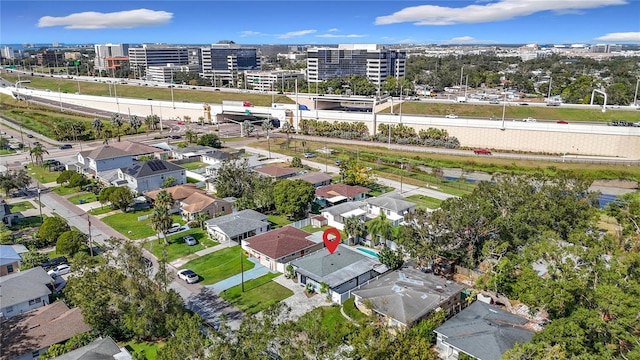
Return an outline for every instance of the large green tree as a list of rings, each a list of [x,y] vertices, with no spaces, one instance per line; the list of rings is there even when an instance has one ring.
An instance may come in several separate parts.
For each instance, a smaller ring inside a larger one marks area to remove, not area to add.
[[[48,156],[49,152],[40,144],[36,145],[30,149],[29,153],[32,159],[35,159],[36,163],[41,166],[42,166],[43,160],[44,155],[47,154]]]
[[[72,256],[74,255],[86,246],[87,236],[83,233],[75,229],[74,229],[64,232],[57,238],[56,245],[56,252],[63,255]]]
[[[313,185],[306,181],[297,179],[295,180],[281,180],[276,182],[273,192],[273,196],[276,209],[279,213],[293,219],[298,219],[304,217],[315,197],[315,189]]]
[[[38,243],[43,246],[51,245],[55,244],[59,236],[65,232],[71,230],[65,219],[59,216],[53,216],[45,219],[44,221],[38,230],[37,236],[38,238]]]

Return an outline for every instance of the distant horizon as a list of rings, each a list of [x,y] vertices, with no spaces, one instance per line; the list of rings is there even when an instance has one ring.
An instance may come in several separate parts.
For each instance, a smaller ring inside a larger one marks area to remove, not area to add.
[[[144,0],[116,1],[2,0],[0,17],[0,31],[3,43],[10,44],[32,43],[47,44],[55,42],[67,44],[104,43],[157,43],[184,44],[186,39],[195,44],[210,44],[226,38],[240,44],[288,45],[301,44],[313,46],[322,46],[328,43],[342,43],[468,45],[547,44],[640,44],[640,28],[638,22],[640,11],[640,0],[584,0],[580,1],[500,0],[397,0],[391,1],[369,0],[307,0],[294,2],[289,0],[184,1],[154,1]]]

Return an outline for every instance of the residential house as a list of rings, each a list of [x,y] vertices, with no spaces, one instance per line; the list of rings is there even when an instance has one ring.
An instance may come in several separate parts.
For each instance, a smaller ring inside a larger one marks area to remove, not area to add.
[[[363,312],[372,311],[384,318],[390,326],[410,327],[429,315],[433,310],[444,311],[450,314],[460,311],[465,304],[462,300],[463,286],[441,277],[431,274],[424,273],[410,266],[404,266],[403,268],[386,274],[352,292],[355,298],[355,304]],[[367,309],[366,303],[370,304],[371,309]]]
[[[9,245],[0,245],[0,276],[8,275],[13,273],[19,271],[19,267],[22,260],[21,256],[17,253],[13,247]]]
[[[332,177],[322,172],[309,172],[302,174],[287,178],[293,180],[300,179],[308,182],[312,184],[316,188],[323,186],[329,185],[331,183]]]
[[[131,166],[133,162],[133,159],[131,155],[123,150],[109,145],[105,145],[95,149],[82,151],[77,154],[76,164],[74,163],[67,165],[67,170],[74,170],[80,173],[90,176],[96,176],[100,172]]]
[[[3,199],[1,200],[0,201],[0,219],[3,223],[8,225],[11,226],[12,224],[13,219],[14,219],[20,216],[20,214],[12,214],[10,208],[10,207],[4,199]]]
[[[393,192],[365,200],[367,204],[367,217],[372,218],[377,217],[380,213],[384,212],[387,218],[391,221],[393,226],[397,226],[402,223],[406,214],[415,210],[416,204],[407,200],[400,194]]]
[[[49,303],[49,296],[52,292],[54,288],[54,281],[43,268],[38,266],[27,270],[17,272],[4,276],[0,277],[1,300],[0,307],[0,312],[4,318],[9,318],[33,310]]]
[[[173,159],[182,160],[188,159],[199,158],[198,159],[207,154],[212,153],[221,152],[217,149],[212,147],[199,145],[193,145],[182,148],[178,147],[174,147],[171,152],[171,156]]]
[[[156,147],[137,142],[129,141],[124,141],[112,143],[108,145],[117,148],[131,155],[133,160],[139,160],[137,161],[153,159],[167,160],[169,152],[166,150]]]
[[[247,209],[239,212],[233,213],[223,216],[214,218],[206,221],[207,231],[211,238],[219,242],[229,242],[233,241],[240,244],[242,240],[265,232],[269,230],[270,226],[267,216],[251,209]]]
[[[433,331],[437,334],[437,344],[441,356],[448,358],[457,358],[459,354],[463,353],[480,360],[499,360],[503,354],[518,342],[529,342],[535,333],[527,327],[528,320],[503,310],[499,307],[487,304],[480,301],[476,301]]]
[[[171,209],[172,214],[180,211],[181,201],[196,193],[203,194],[207,193],[203,190],[199,189],[193,184],[187,184],[177,185],[166,188],[149,191],[144,193],[144,195],[153,201],[155,201],[157,196],[161,191],[165,191],[171,195],[174,201],[174,204]]]
[[[197,192],[180,201],[180,208],[183,218],[189,221],[194,220],[195,216],[200,213],[206,213],[208,219],[215,217],[231,214],[232,212],[232,204],[224,200],[205,194]]]
[[[3,330],[0,334],[0,360],[32,360],[45,353],[48,348],[52,345],[64,342],[76,335],[86,332],[91,329],[84,321],[80,308],[70,309],[62,300],[57,302],[17,316],[3,320],[0,324]]]
[[[355,201],[351,202],[347,202],[321,210],[321,214],[327,221],[327,225],[334,227],[340,230],[344,230],[344,220],[350,217],[355,216],[364,221],[367,213],[367,204],[361,201]]]
[[[123,347],[119,347],[113,339],[109,337],[101,338],[95,340],[89,344],[54,358],[51,360],[108,360],[112,359],[117,360],[131,360],[132,356],[127,349]]]
[[[217,176],[218,171],[222,165],[224,160],[229,160],[227,159],[223,159],[219,161],[212,156],[208,155],[214,155],[218,153],[213,153],[202,157],[202,161],[210,165],[206,167],[203,175],[206,179],[206,187],[207,191],[216,192],[215,183],[215,179]],[[247,168],[252,169],[262,165],[263,167],[264,163],[260,161],[258,157],[254,155],[245,157],[238,160],[246,161]],[[230,157],[234,157],[238,154],[230,154]],[[220,153],[225,153],[223,152],[217,152]]]
[[[225,160],[235,155],[233,155],[227,152],[218,150],[216,151],[206,153],[201,155],[201,161],[209,165],[220,164]]]
[[[268,165],[252,169],[257,172],[259,175],[269,177],[277,180],[289,178],[297,175],[299,170],[291,168],[287,168],[275,165]]]
[[[366,255],[355,248],[340,244],[332,254],[325,248],[290,262],[296,272],[299,284],[311,286],[316,292],[321,293],[322,283],[327,284],[329,288],[327,296],[336,303],[341,304],[348,299],[351,290],[388,271],[386,265],[381,264],[376,257]]]
[[[167,178],[172,177],[176,179],[176,185],[186,184],[186,170],[182,167],[164,160],[159,160],[135,161],[130,167],[118,169],[118,180],[117,185],[125,185],[135,192],[142,193],[162,188],[162,185]]]
[[[308,253],[314,252],[324,247],[324,243],[311,241],[307,238],[310,234],[304,231],[291,226],[286,226],[281,228],[258,235],[242,241],[242,248],[248,252],[250,256],[258,259],[261,264],[273,271],[278,271],[284,273],[286,265],[292,261],[303,256]]]
[[[320,187],[316,189],[316,202],[323,207],[338,205],[343,202],[366,200],[367,195],[371,190],[368,188],[360,186],[355,186],[339,183]]]

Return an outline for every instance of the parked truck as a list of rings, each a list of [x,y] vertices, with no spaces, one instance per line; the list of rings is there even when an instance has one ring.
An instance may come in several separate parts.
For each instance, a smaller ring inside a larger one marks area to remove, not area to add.
[[[253,106],[250,101],[231,101],[223,100],[222,103],[223,105],[232,106],[250,107],[254,107]]]
[[[465,103],[467,102],[467,98],[464,96],[457,96],[456,98],[456,102],[461,103]]]

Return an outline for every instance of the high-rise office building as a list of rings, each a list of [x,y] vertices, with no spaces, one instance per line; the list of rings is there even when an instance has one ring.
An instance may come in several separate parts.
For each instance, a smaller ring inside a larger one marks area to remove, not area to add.
[[[201,48],[201,64],[202,68],[201,72],[201,76],[211,78],[216,85],[220,85],[236,81],[237,77],[239,71],[260,69],[260,62],[256,48],[242,47],[235,44],[214,44],[209,47],[205,47]]]
[[[0,56],[3,59],[15,59],[15,54],[13,48],[8,46],[6,46],[1,49]]]
[[[188,65],[193,58],[189,53],[189,48],[185,47],[164,45],[148,44],[143,44],[142,47],[130,47],[128,51],[130,67],[136,78],[145,78],[147,75],[147,69],[151,66],[167,66],[170,64],[174,66]]]
[[[104,71],[108,69],[109,58],[120,58],[127,57],[128,55],[129,44],[113,44],[110,43],[106,44],[97,44],[94,46],[95,52],[94,68],[99,71]]]
[[[372,44],[341,44],[336,48],[323,47],[307,49],[307,76],[309,82],[320,82],[334,78],[355,75],[362,75],[379,87],[389,76],[398,78],[405,77],[406,51],[387,49],[380,45]]]

